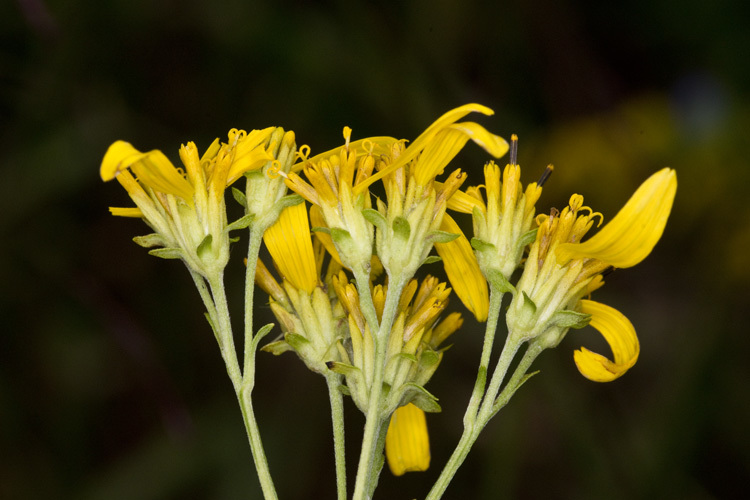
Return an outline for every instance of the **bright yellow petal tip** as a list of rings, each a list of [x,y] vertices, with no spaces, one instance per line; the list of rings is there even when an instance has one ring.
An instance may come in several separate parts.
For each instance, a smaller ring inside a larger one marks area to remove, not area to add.
[[[317,285],[318,279],[316,266],[306,208],[304,202],[299,204],[285,208],[276,223],[267,229],[263,237],[265,243],[279,272],[296,288],[311,293]]]
[[[457,224],[449,215],[445,214],[441,223],[440,230],[460,235],[458,238],[447,243],[436,243],[435,248],[442,259],[447,276],[456,294],[462,302],[474,315],[479,322],[487,321],[489,305],[489,297],[487,283],[480,269],[475,255],[468,240]]]
[[[396,476],[402,476],[405,472],[416,471],[424,471],[428,469],[430,461],[429,439],[424,411],[410,403],[397,409],[392,415],[386,436],[385,449],[387,461],[391,472]]]
[[[601,382],[608,382],[617,379],[633,366],[638,359],[640,347],[633,325],[624,315],[612,307],[596,302],[588,300],[581,300],[581,312],[592,315],[590,325],[599,331],[608,343],[613,353],[614,362],[583,347],[579,350],[574,352],[574,360],[581,374],[592,381]]]
[[[562,243],[557,250],[558,261],[563,262],[577,258],[594,258],[612,266],[622,268],[631,267],[642,261],[652,250],[662,235],[673,204],[677,186],[676,173],[673,169],[665,168],[650,177],[640,186],[621,210],[601,231],[583,243]]]

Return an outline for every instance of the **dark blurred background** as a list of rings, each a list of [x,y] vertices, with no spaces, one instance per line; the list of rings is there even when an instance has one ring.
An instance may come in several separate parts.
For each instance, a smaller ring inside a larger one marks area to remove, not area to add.
[[[153,258],[130,240],[149,231],[141,221],[110,217],[106,207],[131,205],[118,183],[101,183],[98,167],[108,144],[123,138],[142,150],[160,148],[176,162],[179,145],[193,139],[202,150],[232,127],[249,129],[281,124],[318,152],[341,143],[341,126],[352,125],[355,138],[385,134],[412,139],[445,110],[472,101],[492,107],[497,114],[475,119],[505,137],[518,132],[524,182],[535,181],[549,162],[556,167],[537,208],[562,207],[574,191],[609,220],[644,178],[666,165],[677,169],[680,188],[665,235],[651,256],[636,268],[614,272],[594,298],[621,309],[638,328],[642,351],[639,362],[626,376],[611,384],[594,384],[578,375],[571,353],[581,345],[605,349],[593,329],[572,332],[558,349],[544,353],[535,366],[541,371],[487,427],[445,496],[449,499],[743,498],[750,480],[748,305],[750,222],[747,134],[750,126],[750,2],[653,0],[622,3],[574,1],[481,2],[421,1],[377,5],[356,1],[301,2],[13,0],[0,3],[0,497],[4,499],[216,499],[261,498],[237,404],[193,284],[181,263]],[[323,379],[306,371],[296,356],[259,353],[256,409],[281,499],[333,498],[335,492],[328,404]],[[440,398],[444,413],[429,416],[432,469],[396,478],[383,471],[378,498],[423,498],[457,442],[481,347],[481,326],[468,321],[428,388]],[[350,482],[353,478],[363,418],[347,401]],[[241,246],[228,269],[228,290],[239,321],[242,287]],[[484,152],[470,144],[454,165],[469,170],[471,183],[480,183]],[[259,325],[272,320],[261,296]]]

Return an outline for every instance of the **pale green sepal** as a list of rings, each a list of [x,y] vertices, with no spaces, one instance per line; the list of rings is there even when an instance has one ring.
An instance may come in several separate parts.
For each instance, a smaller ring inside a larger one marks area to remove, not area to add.
[[[292,332],[287,332],[284,336],[285,341],[296,351],[298,352],[311,342],[303,336]]]
[[[473,249],[479,252],[489,251],[493,251],[496,249],[495,245],[486,241],[476,237],[472,237],[470,242]]]
[[[229,243],[237,243],[240,239],[240,237],[236,236],[238,237],[229,237],[228,239]]]
[[[256,348],[257,344],[266,336],[270,333],[275,323],[269,323],[260,328],[257,332],[253,338],[253,343]]]
[[[211,250],[212,241],[213,239],[211,234],[207,234],[198,246],[196,250],[196,254],[199,258],[203,258],[206,253]]]
[[[487,272],[486,277],[491,286],[494,291],[504,293],[509,292],[515,295],[516,291],[515,287],[513,286],[499,270],[493,269],[489,269]],[[536,308],[534,305],[534,311]]]
[[[233,197],[242,207],[247,208],[247,202],[246,195],[240,190],[235,187],[232,187],[232,193]]]
[[[426,239],[425,239],[427,243],[447,243],[453,241],[461,235],[454,233],[447,232],[445,231],[435,230],[427,233]]]
[[[360,369],[352,365],[341,362],[336,362],[330,361],[325,363],[327,368],[335,373],[340,374],[346,376],[352,376],[359,377],[361,373]]]
[[[157,233],[153,233],[148,235],[134,237],[133,241],[140,246],[146,248],[151,248],[156,246],[163,247],[166,242],[162,236]]]
[[[261,348],[261,351],[268,352],[274,355],[279,355],[285,352],[294,350],[291,345],[284,340],[278,340],[265,345]]]
[[[562,311],[559,311],[553,314],[550,320],[550,322],[561,328],[567,328],[580,329],[588,325],[591,320],[591,315],[570,310],[566,310]]]
[[[536,313],[537,307],[533,300],[527,295],[525,291],[523,292],[522,292],[524,300],[524,306],[523,306],[527,311],[524,312],[528,312],[529,308],[530,310],[530,315],[532,315]]]
[[[396,355],[397,357],[416,363],[417,359],[415,355],[407,353],[401,352]]]
[[[433,366],[441,361],[441,356],[439,353],[432,350],[424,350],[421,355],[419,361],[420,366],[425,368],[429,368]],[[447,348],[440,350],[443,351],[447,349]]]
[[[387,221],[385,217],[377,210],[368,208],[362,210],[362,214],[365,219],[379,229],[379,230],[384,231],[387,229]]]
[[[406,390],[413,393],[413,398],[410,402],[427,413],[438,413],[443,410],[437,402],[437,398],[426,390],[425,388],[419,385],[411,383],[407,383],[403,385],[408,388]]]
[[[411,230],[410,225],[407,219],[401,216],[399,216],[394,219],[392,226],[393,231],[395,237],[405,242],[408,241],[410,234]]]
[[[347,396],[351,396],[351,392],[349,388],[345,385],[341,384],[337,386],[338,391],[344,395]]]
[[[183,251],[178,248],[159,248],[148,251],[148,253],[153,256],[165,259],[183,259]]]
[[[523,234],[519,240],[518,245],[522,248],[532,243],[536,239],[537,231],[539,230],[535,228]]]
[[[422,263],[422,265],[430,264],[442,261],[442,258],[438,256],[428,256]]]
[[[234,222],[226,226],[225,231],[228,232],[234,230],[243,229],[249,227],[252,223],[255,218],[255,214],[247,214],[242,217]]]
[[[311,228],[311,232],[319,232],[330,235],[331,233],[331,229],[327,227],[320,227],[316,226]]]

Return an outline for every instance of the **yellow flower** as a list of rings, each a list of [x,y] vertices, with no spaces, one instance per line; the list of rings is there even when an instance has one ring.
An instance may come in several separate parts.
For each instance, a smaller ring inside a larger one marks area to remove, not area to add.
[[[138,208],[109,208],[113,215],[143,218],[157,234],[135,240],[144,246],[161,246],[172,250],[193,269],[205,275],[224,267],[228,259],[228,240],[224,190],[244,173],[261,167],[274,158],[265,148],[274,127],[247,132],[230,130],[228,143],[222,144],[216,139],[201,158],[196,147],[191,141],[180,148],[180,157],[186,170],[179,170],[158,150],[142,153],[125,141],[117,141],[111,145],[105,155],[100,170],[103,181],[118,179]]]
[[[402,476],[405,472],[416,471],[424,471],[429,468],[430,458],[429,440],[426,423],[425,412],[410,403],[398,408],[393,414],[386,434],[385,451],[388,464],[391,471],[395,476]]]
[[[640,262],[650,253],[662,234],[673,203],[677,185],[675,171],[666,168],[654,174],[642,184],[611,222],[584,243],[580,241],[601,214],[595,213],[583,205],[583,196],[573,194],[568,206],[559,214],[538,217],[539,227],[536,239],[532,246],[507,316],[509,331],[520,338],[540,342],[546,347],[555,347],[570,327],[579,328],[589,323],[605,337],[614,355],[614,362],[585,349],[576,352],[575,359],[580,372],[590,380],[603,382],[613,380],[625,373],[636,362],[639,352],[638,341],[633,326],[622,314],[608,306],[588,300],[580,300],[603,284],[601,272],[613,267],[630,267]]]

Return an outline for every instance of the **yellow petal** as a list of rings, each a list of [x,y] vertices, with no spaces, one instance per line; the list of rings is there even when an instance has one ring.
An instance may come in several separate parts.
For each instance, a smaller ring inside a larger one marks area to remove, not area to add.
[[[296,288],[311,293],[317,285],[318,279],[307,213],[304,202],[283,210],[277,222],[267,229],[263,237],[265,243],[280,273]]]
[[[319,240],[328,252],[337,263],[343,266],[343,264],[330,235],[324,232],[319,231],[315,233],[315,237]],[[315,205],[311,205],[310,210],[310,220],[312,227],[321,228],[327,228],[323,214],[319,207]]]
[[[592,315],[590,325],[599,331],[608,343],[613,353],[614,362],[583,347],[579,350],[574,352],[574,359],[581,374],[592,381],[601,382],[608,382],[616,379],[622,375],[636,363],[639,355],[639,343],[632,323],[621,313],[612,307],[596,302],[588,300],[581,300],[581,312]]]
[[[391,471],[395,476],[402,476],[405,472],[416,471],[424,471],[428,469],[430,461],[429,439],[424,411],[410,403],[398,408],[393,414],[387,432],[385,446],[386,457]]]
[[[666,168],[654,174],[641,185],[615,217],[598,233],[583,243],[566,243],[559,246],[556,254],[559,262],[563,263],[576,258],[595,258],[615,267],[631,267],[642,261],[652,250],[662,235],[673,204],[677,186],[675,170]]]
[[[276,127],[270,127],[260,130],[252,130],[247,136],[236,141],[236,145],[230,144],[234,149],[234,157],[226,179],[226,187],[233,183],[246,172],[260,168],[270,161],[275,159],[264,147],[264,145],[274,131]]]
[[[481,200],[462,191],[458,190],[457,189],[449,199],[446,205],[447,208],[457,212],[470,214],[473,213],[473,209],[476,207],[483,211],[486,211],[485,205]],[[436,189],[440,187],[442,183],[435,183]]]
[[[440,230],[460,235],[458,238],[448,243],[436,243],[435,248],[443,261],[446,273],[456,294],[467,308],[473,313],[478,321],[486,321],[488,314],[489,300],[487,283],[480,269],[471,245],[457,224],[449,215],[445,214],[441,224]]]
[[[147,153],[142,153],[125,141],[117,141],[110,146],[105,154],[99,173],[104,181],[111,180],[120,172],[128,168],[132,170],[139,182],[159,192],[176,195],[191,203],[194,191],[193,187],[165,156],[160,150],[153,150]]]
[[[410,144],[399,158],[388,166],[376,174],[370,177],[356,186],[353,191],[355,195],[360,194],[371,184],[403,166],[416,157],[426,148],[428,144],[434,141],[438,133],[447,128],[471,112],[479,112],[486,115],[491,115],[495,113],[489,108],[478,104],[467,104],[447,112],[439,118],[432,124],[418,137]]]
[[[131,217],[135,218],[139,218],[143,217],[143,214],[139,208],[135,207],[110,207],[109,210],[113,216]]]

